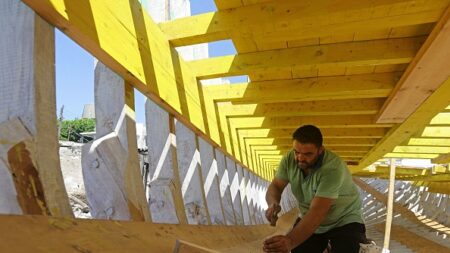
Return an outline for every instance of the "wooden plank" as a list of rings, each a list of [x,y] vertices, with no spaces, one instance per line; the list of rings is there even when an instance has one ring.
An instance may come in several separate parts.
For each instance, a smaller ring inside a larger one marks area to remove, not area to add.
[[[134,89],[130,86],[125,84],[124,80],[99,61],[95,69],[95,90],[96,140],[92,143],[84,145],[82,149],[82,167],[84,183],[92,217],[100,219],[151,221],[150,215],[141,176],[138,158],[134,109]]]
[[[411,64],[410,64],[394,90],[384,105],[378,116],[377,122],[382,123],[402,123],[436,90],[449,78],[450,71],[445,67],[450,57],[450,6],[449,6],[415,57]]]
[[[13,253],[30,252],[42,253],[53,252],[91,252],[108,253],[131,252],[151,252],[172,253],[177,239],[187,241],[204,247],[218,249],[228,248],[234,245],[256,240],[272,234],[275,229],[267,225],[253,226],[204,226],[157,224],[145,222],[130,222],[86,220],[63,218],[51,218],[43,216],[7,216],[1,215],[0,220],[1,225],[0,251]]]
[[[299,213],[299,208],[295,208],[279,217],[276,223],[275,230],[272,234],[264,238],[259,239],[254,241],[242,244],[238,244],[237,246],[222,250],[223,253],[240,253],[257,252],[261,252],[263,243],[264,240],[271,237],[279,235],[285,235],[289,233],[298,217]]]
[[[384,101],[384,98],[367,98],[363,99],[352,99],[334,100],[312,101],[305,101],[275,103],[261,103],[262,101],[257,104],[235,104],[228,102],[220,102],[216,104],[220,112],[222,112],[228,116],[249,116],[260,117],[264,116],[269,117],[277,116],[279,117],[302,116],[310,116],[319,115],[323,116],[334,115],[367,115],[376,114],[381,107]]]
[[[241,202],[241,196],[239,190],[239,182],[240,184],[239,175],[236,166],[235,162],[228,158],[226,158],[226,168],[228,172],[231,181],[230,186],[231,200],[232,200],[236,221],[236,225],[244,225],[244,217],[243,210]]]
[[[200,172],[201,161],[197,143],[197,136],[183,124],[177,120],[175,123],[175,128],[177,152],[178,168],[181,186],[181,191],[184,203],[184,209],[186,213],[187,220],[189,224],[204,225],[211,224],[207,204],[205,200],[205,195],[203,191],[203,186],[204,184],[201,177],[201,170]]]
[[[167,22],[160,25],[162,30],[173,44],[177,46],[189,45],[214,41],[220,35],[222,39],[229,38],[234,39],[242,37],[260,42],[276,43],[320,37],[329,37],[344,34],[350,34],[352,38],[354,33],[368,32],[373,33],[379,30],[386,30],[388,35],[391,28],[417,25],[436,22],[449,3],[444,0],[432,1],[434,3],[406,1],[373,1],[363,0],[356,3],[350,0],[341,1],[338,7],[333,1],[326,1],[322,2],[285,0],[282,5],[273,1],[269,3],[260,3],[253,5],[225,11],[219,5],[219,11]],[[238,7],[241,3],[232,1],[220,1],[228,3],[234,7]],[[373,13],[376,7],[377,14]]]
[[[51,26],[39,17],[19,0],[7,0],[0,3],[0,25],[1,29],[0,50],[0,68],[2,72],[0,79],[0,169],[1,176],[0,191],[0,213],[15,214],[35,214],[73,217],[65,189],[59,161],[56,113],[54,50],[54,31]]]
[[[389,128],[395,125],[391,124],[375,124],[375,117],[370,115],[355,115],[350,117],[334,116],[322,117],[324,116],[306,116],[276,117],[227,117],[232,130],[235,128],[268,128],[272,129],[283,128],[293,128],[309,124],[315,125],[320,128],[378,128],[376,127],[385,128]]]
[[[146,194],[153,221],[158,223],[187,224],[186,213],[185,215],[178,170],[176,151],[176,140],[172,121],[174,120],[168,113],[151,100],[147,100],[145,105],[146,109],[146,121],[147,137],[148,149],[149,175],[147,181],[148,182]],[[158,124],[154,123],[157,120]]]
[[[248,180],[248,172],[239,165],[237,165],[236,167],[238,174],[239,178],[239,193],[241,197],[241,203],[243,211],[244,225],[251,225],[251,217],[249,207],[247,191],[246,187],[246,183]]]
[[[190,61],[189,65],[199,79],[205,79],[228,76],[243,75],[253,72],[262,71],[267,71],[268,69],[279,70],[291,69],[298,67],[326,67],[372,65],[396,64],[409,63],[413,58],[425,39],[424,37],[394,39],[354,42],[330,44],[324,45],[295,48],[282,49],[242,54],[231,56],[216,57],[207,59]]]
[[[327,138],[344,138],[348,139],[357,138],[371,138],[378,139],[382,138],[388,132],[381,128],[375,128],[373,129],[323,129],[322,132],[323,136]],[[265,137],[274,138],[291,138],[293,133],[296,128],[290,129],[277,129],[273,130],[269,129],[237,129],[237,130],[242,138],[247,137],[257,137],[261,138]]]
[[[265,103],[282,102],[291,102],[314,101],[337,99],[368,98],[378,98],[387,96],[395,85],[399,78],[399,73],[384,73],[380,74],[358,75],[352,76],[330,77],[311,78],[288,80],[253,82],[242,84],[207,86],[203,87],[204,96],[208,96],[218,102],[226,101],[252,103],[258,103],[263,100]],[[301,94],[297,90],[302,90]]]
[[[223,153],[219,150],[215,149],[215,155],[217,162],[218,176],[220,180],[220,191],[221,199],[224,210],[225,220],[227,225],[235,225],[237,224],[236,220],[235,213],[233,206],[233,202],[231,196],[229,177],[229,173],[227,169],[226,158]]]
[[[211,220],[211,224],[216,225],[226,225],[225,217],[224,208],[222,203],[220,191],[220,187],[218,175],[218,166],[213,147],[201,138],[198,137],[199,148],[201,163],[201,171],[205,197],[208,209],[208,212]]]
[[[348,140],[334,139],[328,139],[324,138],[324,145],[327,147],[333,147],[337,146],[340,147],[372,147],[377,143],[377,139],[367,139],[361,138]],[[292,140],[291,136],[286,136],[283,138],[272,138],[252,137],[248,137],[242,138],[249,144],[250,144],[273,145],[287,146],[292,145]]]

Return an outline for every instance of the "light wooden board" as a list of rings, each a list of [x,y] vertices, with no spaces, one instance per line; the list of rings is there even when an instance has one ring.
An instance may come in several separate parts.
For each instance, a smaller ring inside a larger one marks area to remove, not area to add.
[[[235,243],[239,244],[265,237],[275,229],[266,225],[244,227],[236,226],[206,226],[153,224],[145,222],[130,222],[108,221],[51,218],[43,216],[0,216],[1,231],[0,244],[0,252],[20,253],[27,252],[45,253],[52,252],[66,252],[70,253],[89,252],[105,253],[142,252],[149,252],[172,253],[177,240],[186,241],[209,248],[225,248]]]
[[[8,0],[0,2],[0,25],[2,33],[0,41],[0,85],[0,148],[0,169],[5,177],[2,179],[0,208],[2,213],[11,213],[38,214],[73,217],[66,193],[60,168],[58,151],[59,147],[57,134],[55,82],[54,49],[54,32],[51,26],[39,17],[19,0]]]

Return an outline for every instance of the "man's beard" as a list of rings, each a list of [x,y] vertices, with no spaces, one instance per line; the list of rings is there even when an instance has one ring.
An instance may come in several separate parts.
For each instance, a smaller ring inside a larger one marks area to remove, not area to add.
[[[309,169],[313,168],[316,163],[317,163],[318,157],[315,157],[317,158],[310,163],[305,163],[297,162],[297,167],[303,170]]]
[[[297,167],[303,170],[304,170],[308,169],[312,167],[312,165],[308,163],[303,163],[297,162]]]

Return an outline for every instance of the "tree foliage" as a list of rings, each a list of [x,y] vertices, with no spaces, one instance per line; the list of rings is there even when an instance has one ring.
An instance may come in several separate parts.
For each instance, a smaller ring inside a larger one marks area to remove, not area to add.
[[[60,139],[63,140],[67,140],[71,141],[80,142],[81,137],[80,133],[85,132],[90,132],[95,131],[95,119],[76,119],[74,120],[65,120],[61,122],[60,131]]]

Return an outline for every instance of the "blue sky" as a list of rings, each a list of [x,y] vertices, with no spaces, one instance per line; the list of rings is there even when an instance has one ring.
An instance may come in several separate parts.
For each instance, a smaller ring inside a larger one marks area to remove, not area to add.
[[[56,38],[56,69],[57,103],[57,114],[59,115],[60,108],[64,105],[64,118],[67,119],[81,118],[82,111],[85,104],[94,104],[94,60],[91,55],[62,33],[56,29],[55,40]],[[236,54],[232,41],[221,41],[219,42],[210,43],[209,48],[210,57]],[[193,15],[214,11],[216,11],[216,7],[213,0],[191,0],[191,11]],[[145,123],[144,108],[145,98],[138,92],[136,92],[136,120],[140,123]],[[234,78],[230,78],[232,83],[246,81],[241,76]]]

